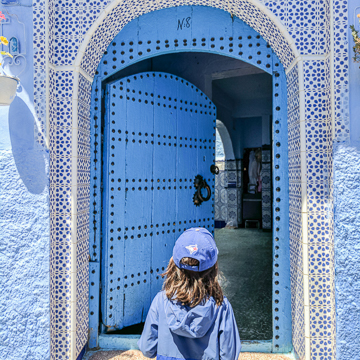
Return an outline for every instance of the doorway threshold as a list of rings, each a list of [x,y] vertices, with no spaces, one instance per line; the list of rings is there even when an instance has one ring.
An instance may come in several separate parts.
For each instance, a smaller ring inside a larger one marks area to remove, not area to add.
[[[93,350],[87,351],[83,359],[84,360],[150,360],[143,356],[139,350],[118,350],[100,349],[98,350]],[[266,353],[242,352],[237,360],[292,360],[299,359],[290,354],[282,354]]]
[[[139,350],[137,343],[141,335],[137,335],[99,334],[99,349],[124,350]],[[245,341],[241,341],[241,352],[271,353],[272,345],[272,340],[264,341],[258,341],[256,340],[252,341]]]
[[[123,350],[139,350],[138,345],[137,347],[137,342],[140,338],[140,335],[128,335],[108,334],[99,334],[99,338],[98,339],[99,343],[99,347],[102,349]]]

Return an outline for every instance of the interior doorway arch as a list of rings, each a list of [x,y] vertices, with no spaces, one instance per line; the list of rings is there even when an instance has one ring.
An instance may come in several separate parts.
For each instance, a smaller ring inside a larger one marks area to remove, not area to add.
[[[181,8],[172,8],[147,14],[131,22],[114,38],[100,63],[93,83],[91,117],[92,121],[91,132],[91,149],[92,163],[97,164],[91,171],[91,187],[101,189],[102,170],[100,165],[102,161],[101,133],[102,129],[103,107],[101,99],[105,84],[116,79],[119,73],[132,65],[139,63],[140,59],[150,59],[155,56],[174,53],[197,52],[215,53],[224,56],[238,59],[253,65],[272,75],[274,94],[273,102],[274,112],[274,140],[277,144],[277,152],[279,156],[274,158],[275,169],[273,175],[277,185],[277,197],[281,199],[281,205],[276,206],[274,241],[274,252],[281,260],[281,271],[279,271],[279,260],[274,261],[273,310],[274,325],[272,341],[260,344],[259,351],[286,352],[291,351],[290,276],[288,230],[288,182],[287,143],[286,78],[284,69],[279,59],[264,39],[254,30],[242,21],[220,10],[202,7],[185,7]],[[90,266],[93,282],[99,283],[99,264],[101,243],[101,206],[100,194],[94,192],[91,203],[92,223],[90,227]],[[90,327],[92,331],[90,335],[91,345],[97,345],[99,299],[94,294],[96,287],[90,289]],[[176,24],[174,32],[162,33],[155,30],[154,24],[161,24],[170,14],[172,18],[192,18],[193,22],[190,30],[181,28]],[[208,21],[209,17],[216,20],[216,28]],[[180,40],[178,31],[183,31]]]
[[[231,213],[234,204],[230,205],[228,198],[234,190],[232,189],[228,190],[228,180],[227,171],[228,169],[226,164],[229,162],[237,167],[236,160],[234,153],[232,141],[229,132],[224,123],[218,119],[216,121],[216,144],[215,163],[219,170],[219,174],[215,178],[215,226],[230,226],[237,227],[239,222],[234,219],[228,219],[228,214]],[[221,144],[223,155],[220,159],[218,156],[218,142],[222,143]],[[238,183],[238,176],[236,176],[236,183]],[[237,215],[237,220],[240,218]],[[238,190],[236,196],[238,196]],[[237,209],[235,213],[238,213]],[[238,174],[237,170],[236,174]]]
[[[216,128],[220,135],[224,150],[225,158],[225,160],[235,160],[235,157],[231,138],[230,137],[229,133],[226,127],[223,123],[222,121],[217,119],[216,122]]]

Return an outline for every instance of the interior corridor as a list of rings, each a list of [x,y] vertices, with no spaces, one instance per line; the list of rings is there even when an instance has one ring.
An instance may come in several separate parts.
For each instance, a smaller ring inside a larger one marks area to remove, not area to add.
[[[233,229],[221,228],[223,229],[215,229],[215,238],[219,253],[219,267],[223,277],[221,284],[225,294],[232,305],[242,340],[270,340],[272,337],[272,266],[272,236],[271,232],[263,232],[262,230],[245,228]]]

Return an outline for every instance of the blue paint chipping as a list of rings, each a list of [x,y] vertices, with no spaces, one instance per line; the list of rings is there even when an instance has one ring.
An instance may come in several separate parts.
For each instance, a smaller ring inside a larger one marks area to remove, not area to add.
[[[156,11],[142,16],[132,21],[115,37],[101,61],[93,83],[91,117],[92,121],[91,134],[92,159],[91,186],[101,187],[101,147],[99,143],[101,124],[101,94],[105,89],[107,83],[144,71],[152,71],[150,58],[155,56],[188,52],[206,52],[234,58],[250,63],[273,76],[273,90],[277,95],[274,99],[273,127],[274,133],[274,143],[278,143],[275,153],[281,156],[273,159],[274,165],[279,165],[279,169],[273,171],[273,180],[279,189],[273,197],[281,197],[281,204],[275,205],[273,210],[279,219],[274,219],[274,229],[280,229],[274,233],[274,258],[279,266],[274,270],[273,281],[273,314],[274,320],[273,341],[263,346],[262,342],[251,344],[253,350],[283,353],[290,352],[292,348],[291,339],[290,274],[288,234],[287,120],[286,115],[286,76],[281,63],[262,37],[242,21],[221,10],[199,6],[185,6]],[[108,257],[111,253],[110,244],[100,242],[101,237],[100,216],[101,202],[98,192],[91,200],[93,219],[99,225],[90,227],[90,260],[97,263],[101,260],[99,250],[93,250],[102,248],[102,257]],[[98,342],[96,315],[99,311],[99,304],[95,301],[90,302],[90,324],[90,348]],[[102,296],[103,316],[109,312],[108,304],[110,297],[105,289],[108,285],[110,273],[102,272]],[[111,229],[107,209],[104,213],[102,234]],[[114,55],[123,50],[132,54],[119,64]],[[90,283],[99,284],[100,278],[98,270],[94,274],[90,273]],[[183,42],[183,38],[198,39],[191,44]],[[105,160],[111,154],[105,141]],[[111,119],[111,106],[106,109],[106,118]],[[168,45],[163,48],[157,47],[157,40]],[[103,198],[104,210],[108,205],[108,196]],[[116,323],[108,322],[111,318],[103,322],[111,327]],[[124,221],[119,218],[116,222],[124,226]],[[249,46],[250,42],[256,42],[256,47]],[[106,332],[106,327],[101,325],[102,332]],[[105,338],[110,335],[102,334],[101,339]],[[131,134],[128,134],[129,141],[133,140]],[[240,50],[239,40],[244,45]],[[124,166],[120,166],[120,170],[124,172]],[[121,278],[121,286],[126,284]],[[104,170],[107,175],[111,169]],[[147,63],[140,60],[149,59]],[[131,165],[129,159],[126,166]],[[141,236],[145,233],[142,228]],[[102,270],[108,270],[106,266]]]
[[[27,37],[26,48],[21,26],[16,26],[16,21],[12,18],[12,23],[3,28],[8,39],[15,36],[21,40],[21,51],[26,51],[27,68],[20,76],[20,86],[16,97],[10,107],[0,107],[0,267],[0,358],[8,360],[27,359],[50,359],[50,354],[49,253],[50,229],[49,212],[49,152],[34,141],[34,127],[35,121],[33,103],[33,85],[32,8],[16,7],[16,14],[21,22],[25,23]],[[21,70],[17,67],[12,67],[10,71],[15,75]],[[12,9],[7,8],[11,14]]]

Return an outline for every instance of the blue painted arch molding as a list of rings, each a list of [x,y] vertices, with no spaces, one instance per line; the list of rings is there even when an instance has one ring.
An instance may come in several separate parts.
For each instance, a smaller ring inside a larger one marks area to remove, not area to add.
[[[103,89],[105,84],[113,79],[119,71],[142,60],[165,54],[184,52],[200,52],[211,53],[238,59],[253,65],[272,75],[273,79],[273,167],[272,172],[273,190],[273,338],[271,342],[263,342],[258,351],[285,353],[291,351],[291,317],[289,227],[288,143],[287,110],[287,91],[285,71],[279,59],[266,42],[257,32],[241,20],[222,10],[201,6],[186,6],[160,10],[143,15],[127,24],[111,42],[98,67],[93,83],[91,105],[91,188],[92,192],[90,231],[90,335],[89,348],[98,346],[100,265],[101,257],[101,167],[102,159],[101,132],[104,109],[102,105]]]

